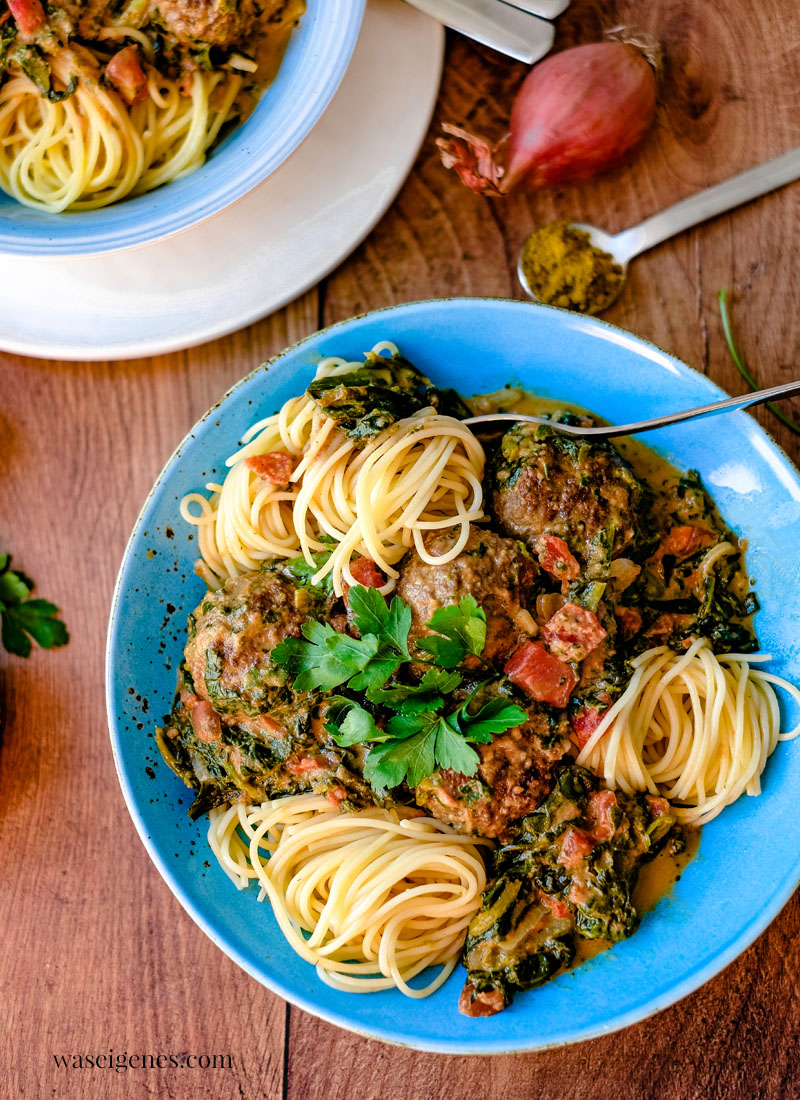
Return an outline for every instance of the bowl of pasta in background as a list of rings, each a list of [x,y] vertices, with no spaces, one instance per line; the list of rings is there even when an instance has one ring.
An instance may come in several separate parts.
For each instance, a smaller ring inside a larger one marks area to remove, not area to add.
[[[410,1000],[396,990],[357,995],[330,988],[286,944],[268,905],[257,901],[255,887],[239,893],[213,859],[204,864],[206,824],[186,817],[191,795],[160,759],[152,728],[171,707],[187,615],[199,603],[206,587],[192,571],[198,543],[178,512],[182,496],[219,477],[247,427],[308,384],[321,357],[335,355],[353,361],[381,340],[387,340],[437,384],[468,393],[493,391],[509,383],[589,409],[612,422],[626,422],[720,398],[722,392],[705,377],[650,344],[597,319],[518,301],[458,299],[403,304],[342,322],[295,345],[242,380],[193,428],[168,462],[146,502],[125,553],[112,605],[107,652],[107,710],[118,773],[131,816],[156,867],[192,918],[247,973],[294,1004],[333,1023],[369,1036],[430,1051],[479,1054],[541,1049],[592,1038],[624,1028],[676,1002],[713,977],[750,945],[787,902],[800,880],[800,742],[782,743],[768,762],[760,797],[742,797],[702,830],[699,850],[668,894],[643,919],[636,935],[537,989],[517,996],[511,1006],[497,1016],[475,1020],[459,1014],[460,967],[428,1000]],[[698,470],[730,527],[748,541],[747,564],[761,603],[754,622],[762,651],[772,654],[771,671],[800,683],[800,641],[793,626],[800,615],[800,588],[790,550],[800,540],[800,475],[751,416],[736,414],[651,432],[646,443],[678,467]],[[783,720],[797,723],[796,707],[789,700]]]
[[[118,251],[146,244],[176,234],[218,213],[250,192],[284,162],[310,132],[332,98],[348,66],[359,32],[366,0],[309,0],[306,9],[290,36],[279,69],[252,112],[243,122],[225,127],[201,167],[145,193],[90,210],[57,213],[25,205],[0,190],[0,253],[37,258],[87,256]]]

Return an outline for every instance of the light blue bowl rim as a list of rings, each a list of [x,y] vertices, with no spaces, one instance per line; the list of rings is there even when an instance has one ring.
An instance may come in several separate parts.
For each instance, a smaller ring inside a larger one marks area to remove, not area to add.
[[[690,995],[732,963],[765,931],[791,898],[800,883],[800,852],[785,872],[756,918],[704,965],[693,968],[684,979],[656,993],[630,1011],[613,1015],[601,1026],[581,1029],[569,1024],[552,1041],[542,1044],[531,1034],[531,1042],[510,1046],[501,1040],[488,1042],[477,1036],[474,1043],[431,1041],[416,1037],[413,1043],[398,1038],[391,1030],[356,1025],[347,1013],[327,1009],[255,966],[218,934],[203,912],[186,895],[166,861],[161,858],[151,841],[123,762],[119,728],[113,706],[115,650],[120,626],[115,613],[131,562],[132,548],[151,504],[169,470],[199,428],[223,406],[231,396],[267,367],[360,321],[407,311],[435,311],[446,305],[461,310],[479,304],[525,310],[535,309],[568,316],[572,322],[603,329],[652,354],[702,381],[711,398],[730,396],[703,374],[651,342],[607,321],[516,299],[477,297],[453,297],[421,300],[392,305],[353,316],[319,330],[267,359],[235,383],[192,427],[170,456],[145,500],[124,552],[112,599],[106,647],[106,700],[111,746],[121,790],[135,826],[152,861],[182,907],[216,945],[253,978],[280,997],[309,1013],[360,1036],[432,1053],[471,1055],[504,1054],[550,1050],[609,1035],[645,1020]],[[754,420],[751,425],[783,463],[786,472],[800,487],[800,473],[778,443]],[[740,418],[748,414],[740,412],[731,415]]]
[[[196,172],[145,194],[94,211],[68,214],[53,214],[24,207],[9,196],[0,193],[0,253],[38,259],[86,257],[131,249],[173,236],[215,216],[256,188],[294,152],[316,124],[339,86],[356,45],[367,0],[313,0],[291,37],[280,69],[251,116],[228,135]]]

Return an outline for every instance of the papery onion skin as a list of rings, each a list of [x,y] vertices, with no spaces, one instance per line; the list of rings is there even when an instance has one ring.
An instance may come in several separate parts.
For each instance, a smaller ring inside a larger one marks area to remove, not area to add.
[[[453,168],[468,187],[480,194],[503,195],[522,187],[533,189],[590,177],[619,165],[644,137],[652,123],[656,105],[656,77],[649,63],[635,47],[619,42],[604,42],[574,47],[548,58],[531,70],[519,90],[512,109],[505,165],[497,163],[498,146],[446,123],[443,128],[450,138],[437,140],[444,167]]]

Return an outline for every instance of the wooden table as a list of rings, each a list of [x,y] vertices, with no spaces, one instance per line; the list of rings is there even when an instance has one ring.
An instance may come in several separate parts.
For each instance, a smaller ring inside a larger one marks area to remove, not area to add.
[[[266,357],[326,324],[387,303],[447,295],[520,296],[513,273],[518,246],[529,228],[558,214],[578,216],[616,231],[690,193],[785,150],[799,141],[800,29],[796,0],[616,0],[577,0],[559,25],[559,46],[597,39],[604,28],[628,21],[659,37],[667,52],[657,123],[635,164],[595,183],[502,202],[480,200],[440,167],[433,140],[440,120],[461,120],[497,136],[524,68],[455,35],[449,41],[445,79],[431,130],[412,174],[392,208],[362,246],[325,282],[273,317],[224,340],[183,353],[136,362],[79,364],[0,357],[0,474],[2,478],[2,544],[60,607],[73,635],[68,648],[22,660],[0,656],[5,725],[0,745],[0,925],[2,929],[0,1097],[234,1097],[300,1100],[445,1100],[463,1096],[485,1100],[724,1100],[800,1097],[800,956],[797,896],[755,945],[719,977],[671,1009],[618,1035],[550,1053],[474,1059],[421,1054],[357,1038],[289,1007],[240,971],[193,924],[154,870],[126,813],[109,752],[103,694],[103,653],[110,596],[125,542],[148,488],[180,437],[228,386]],[[715,292],[730,286],[740,342],[761,384],[775,384],[796,377],[800,335],[797,253],[800,243],[800,185],[793,186],[665,245],[633,266],[629,288],[607,318],[675,353],[733,393],[743,389],[722,341]],[[230,1053],[231,1070],[57,1070],[52,1055],[107,1051]],[[797,460],[798,440],[761,409],[756,415]]]

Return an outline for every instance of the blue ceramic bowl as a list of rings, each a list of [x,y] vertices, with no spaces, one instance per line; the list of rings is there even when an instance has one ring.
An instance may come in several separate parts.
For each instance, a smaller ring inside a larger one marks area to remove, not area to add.
[[[114,598],[108,645],[107,685],[110,728],[122,786],[132,817],[154,862],[188,913],[231,958],[263,984],[311,1013],[359,1033],[436,1052],[477,1053],[540,1049],[605,1034],[640,1020],[685,996],[724,968],[760,934],[790,897],[800,879],[800,742],[781,743],[767,766],[761,798],[743,797],[703,830],[700,850],[670,894],[645,916],[636,936],[538,990],[519,996],[508,1010],[491,1019],[471,1020],[458,1014],[456,1003],[463,975],[457,971],[435,995],[422,1002],[406,1000],[398,991],[359,996],[332,991],[286,945],[267,905],[257,903],[254,892],[238,893],[213,860],[205,870],[205,828],[185,815],[192,796],[160,760],[151,728],[170,707],[187,614],[199,601],[205,588],[191,571],[197,545],[177,513],[180,497],[216,476],[248,426],[304,387],[323,354],[357,359],[380,339],[392,339],[408,358],[438,383],[471,394],[518,382],[533,391],[588,407],[616,423],[716,400],[722,392],[701,375],[651,345],[598,320],[522,302],[458,299],[407,304],[352,319],[308,338],[237,384],[190,433],[170,460],[145,505],[126,552]],[[800,598],[795,551],[800,541],[800,478],[788,460],[750,416],[739,413],[662,430],[647,437],[652,446],[680,467],[698,469],[729,524],[748,541],[748,564],[762,602],[755,623],[763,650],[774,654],[773,670],[800,683]]]
[[[291,37],[279,72],[251,116],[213,149],[204,165],[193,174],[143,195],[91,212],[55,214],[28,208],[0,192],[0,253],[46,258],[95,255],[130,248],[170,236],[215,215],[251,191],[284,162],[310,132],[331,99],[345,73],[357,40],[366,0],[312,0]]]

